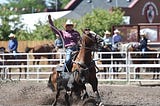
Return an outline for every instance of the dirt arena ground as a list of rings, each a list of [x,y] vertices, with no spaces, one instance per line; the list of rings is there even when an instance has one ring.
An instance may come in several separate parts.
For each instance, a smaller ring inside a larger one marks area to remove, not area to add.
[[[0,106],[47,106],[51,105],[52,102],[55,96],[55,93],[51,91],[52,90],[47,87],[47,83],[45,82],[40,82],[20,81],[0,81]],[[105,105],[106,106],[153,106],[160,106],[160,86],[152,86],[126,85],[119,85],[99,84],[99,90],[102,101]],[[90,95],[94,94],[92,93],[90,85],[87,85],[87,89]]]

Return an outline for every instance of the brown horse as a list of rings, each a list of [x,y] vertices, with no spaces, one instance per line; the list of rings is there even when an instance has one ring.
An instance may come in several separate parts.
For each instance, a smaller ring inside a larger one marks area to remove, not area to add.
[[[73,62],[72,72],[76,71],[74,70],[78,70],[80,71],[81,69],[86,70],[85,79],[86,82],[90,84],[91,84],[94,94],[95,92],[96,97],[96,101],[99,102],[101,101],[100,96],[98,90],[98,80],[96,76],[96,68],[95,63],[92,58],[93,58],[92,53],[93,51],[98,50],[98,47],[101,41],[101,37],[100,37],[97,35],[93,33],[86,34],[84,33],[82,37],[82,44],[79,52],[77,56]],[[57,85],[57,78],[59,77],[59,73],[54,69],[52,74],[51,75],[49,79],[49,84],[51,81],[53,86],[54,84],[54,88],[58,88],[56,87]],[[68,86],[69,84],[68,88],[72,89],[72,86],[74,89],[74,85],[71,83],[74,82],[72,78],[71,80],[71,76],[68,82]]]
[[[131,43],[129,43],[127,47],[127,52],[139,52],[141,53],[131,54],[131,58],[134,59],[145,58],[143,59],[148,58],[146,59],[154,58],[158,58],[157,55],[158,57],[158,53],[148,53],[144,54],[140,52],[139,48],[139,44],[135,42]],[[156,60],[152,59],[154,60],[132,60],[132,63],[135,64],[158,64],[158,60],[154,59]],[[158,68],[154,68],[150,67],[152,68],[146,68],[147,70],[145,71],[151,71],[159,73],[159,69]],[[159,50],[151,48],[148,47],[148,50],[146,51],[151,52],[156,52]],[[139,73],[140,71],[140,67],[136,67],[135,70],[135,72]],[[140,75],[138,74],[136,74],[135,78],[138,79],[140,78]],[[155,73],[153,76],[153,79],[155,79]],[[157,75],[157,78],[159,78],[159,75]]]
[[[8,65],[27,65],[27,56],[28,55],[20,54],[25,52],[18,52],[16,58],[15,57],[12,53],[11,55],[7,50],[6,52],[4,47],[3,46],[3,51],[1,48],[1,53],[7,54],[5,55],[1,54],[0,57],[3,61],[2,63],[1,61],[1,65],[3,66]],[[6,69],[7,68],[2,69],[5,71],[3,72],[4,74],[3,73],[2,78],[3,80],[4,76]],[[22,72],[22,68],[20,66],[19,69],[20,73],[21,73]],[[10,74],[7,76],[10,80],[11,78],[11,74]],[[8,68],[9,72],[10,73],[11,71],[11,67]],[[24,68],[25,72],[27,72],[27,67]],[[19,75],[19,79],[21,79],[21,74],[20,74]],[[27,77],[26,73],[25,75],[25,79]],[[20,60],[18,61],[13,61],[15,60]]]
[[[54,45],[52,44],[42,44],[44,45],[40,45],[33,47],[26,47],[25,52],[28,53],[32,50],[32,53],[53,53],[51,52],[55,53],[56,52],[56,49]],[[33,55],[34,59],[41,59],[41,57],[44,57],[48,59],[56,58],[56,55],[54,54],[55,55],[49,54],[43,54],[45,55],[39,54],[35,54]],[[38,66],[39,64],[39,62],[41,61],[33,61],[33,65],[37,64]],[[48,61],[48,65],[49,64],[52,62]],[[57,64],[55,63],[53,62],[53,64]]]
[[[66,72],[60,73],[60,75],[57,79],[57,88],[56,97],[52,105],[55,106],[57,105],[58,99],[60,95],[60,91],[64,89],[65,89],[66,93],[65,91],[65,101],[67,106],[70,106],[71,105],[70,100],[71,98],[73,101],[72,94],[73,93],[74,93],[76,97],[76,98],[73,99],[76,100],[76,101],[81,99],[85,100],[83,99],[88,98],[88,93],[86,92],[86,88],[84,80],[85,79],[84,76],[85,78],[84,74],[86,73],[86,70],[81,69],[83,70],[79,71],[77,70],[73,72]],[[73,83],[74,87],[71,91],[68,87],[68,83],[70,79],[73,79],[74,81]],[[83,95],[81,96],[82,91],[84,91]]]

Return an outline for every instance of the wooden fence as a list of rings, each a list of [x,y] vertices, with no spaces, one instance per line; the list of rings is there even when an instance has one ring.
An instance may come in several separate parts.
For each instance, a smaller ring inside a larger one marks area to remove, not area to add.
[[[47,44],[51,43],[55,43],[54,42],[53,40],[44,40],[42,41],[18,41],[18,51],[20,52],[24,52],[26,47],[28,46],[29,47],[33,47],[39,45]],[[8,41],[0,41],[0,47],[5,47],[7,50],[8,46]]]

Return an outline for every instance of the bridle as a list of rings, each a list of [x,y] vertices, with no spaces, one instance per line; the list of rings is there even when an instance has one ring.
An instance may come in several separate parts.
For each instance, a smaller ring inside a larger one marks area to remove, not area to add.
[[[85,34],[84,32],[83,36],[87,37],[94,45],[96,44],[97,46],[99,42],[100,44],[101,41],[98,42],[98,38],[100,38],[97,34],[93,36],[93,34],[89,33],[90,34]],[[94,51],[98,51],[97,47],[96,49],[95,46],[92,46],[89,47],[84,44],[86,43],[82,43],[81,47],[87,49],[85,50]],[[91,37],[90,38],[90,36],[91,36]],[[84,38],[83,37],[83,39],[84,39]]]
[[[87,66],[86,64],[83,63],[77,62],[76,61],[72,61],[79,66],[79,68],[82,68],[83,70],[85,70],[85,71],[89,71],[89,69],[94,66],[96,68],[99,70],[95,64],[94,60],[92,60],[89,66]],[[93,43],[93,44],[96,43],[98,45],[98,35],[93,36],[92,34],[90,36],[86,34],[84,34],[83,36],[87,37],[87,39],[89,39],[91,41],[91,43]],[[81,49],[83,48],[86,49],[86,52],[97,51],[97,48],[95,48],[93,46],[90,46],[89,47],[85,45],[85,42],[82,42]],[[82,41],[83,39],[86,39],[82,37]],[[90,36],[91,36],[91,37]]]

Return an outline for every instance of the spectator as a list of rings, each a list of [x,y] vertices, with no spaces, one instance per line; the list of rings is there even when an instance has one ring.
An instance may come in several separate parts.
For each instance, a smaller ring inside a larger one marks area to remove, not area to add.
[[[148,48],[147,48],[149,40],[146,38],[146,34],[144,32],[140,32],[140,42],[139,40],[140,47],[139,45],[140,51],[144,52],[147,51]]]
[[[89,34],[90,33],[90,29],[89,28],[85,28],[84,31],[85,34]]]
[[[60,49],[64,48],[63,47],[63,42],[60,36],[56,35],[58,36],[56,36],[57,38],[54,43],[55,45],[57,50]]]
[[[64,69],[65,73],[67,71],[71,71],[72,65],[71,55],[73,51],[75,51],[79,50],[79,46],[80,36],[79,32],[73,29],[74,25],[72,21],[68,19],[66,22],[64,28],[65,26],[65,30],[60,30],[55,26],[54,25],[54,24],[51,18],[51,15],[48,15],[49,24],[50,24],[52,31],[62,38],[63,42],[64,40],[64,45],[66,53],[65,63],[64,65]]]
[[[8,50],[11,54],[12,52],[14,56],[14,58],[17,58],[16,53],[17,53],[18,43],[17,39],[16,39],[14,34],[12,33],[8,36],[10,39],[8,43]]]
[[[105,33],[104,32],[103,42],[103,46],[106,47],[106,46],[110,48],[111,50],[112,46],[112,39],[111,34],[107,29]]]
[[[114,29],[114,34],[112,38],[112,50],[115,51],[116,51],[118,47],[117,48],[118,45],[116,44],[122,41],[122,35],[121,37],[120,32],[117,28],[115,31]]]

